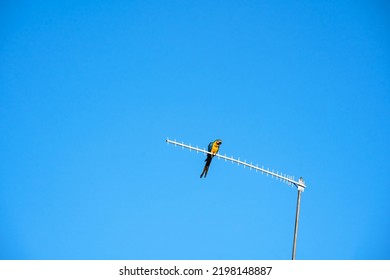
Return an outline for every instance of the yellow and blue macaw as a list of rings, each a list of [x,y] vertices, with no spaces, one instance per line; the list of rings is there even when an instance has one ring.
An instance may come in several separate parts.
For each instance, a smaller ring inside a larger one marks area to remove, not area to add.
[[[209,143],[208,148],[208,152],[212,153],[211,154],[207,154],[207,157],[205,161],[206,162],[202,173],[201,172],[200,178],[202,178],[204,176],[206,178],[210,164],[212,160],[212,159],[219,150],[220,145],[222,144],[222,140],[218,139],[214,141]]]

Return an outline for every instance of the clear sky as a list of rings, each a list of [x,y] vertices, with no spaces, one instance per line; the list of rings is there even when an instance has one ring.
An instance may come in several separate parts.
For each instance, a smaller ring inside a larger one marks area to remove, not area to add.
[[[206,179],[199,179],[206,156],[166,144],[167,137],[203,148],[218,137],[223,140],[220,152],[298,177],[303,176],[308,186],[302,195],[297,259],[390,259],[390,185],[389,181],[390,105],[390,7],[387,1],[128,1],[1,1],[0,11],[0,259],[291,259],[297,190],[279,181],[222,160],[214,159]]]

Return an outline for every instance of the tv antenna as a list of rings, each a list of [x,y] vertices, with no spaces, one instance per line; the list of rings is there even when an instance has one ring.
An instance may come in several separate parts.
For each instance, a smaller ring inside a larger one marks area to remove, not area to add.
[[[214,156],[225,160],[226,161],[230,161],[233,163],[237,163],[237,165],[241,165],[261,172],[261,173],[276,179],[290,186],[295,186],[298,192],[297,199],[296,212],[294,232],[293,243],[292,256],[292,260],[295,260],[296,256],[296,249],[298,230],[298,226],[300,211],[300,207],[301,193],[305,190],[306,186],[304,181],[302,177],[297,180],[295,180],[294,176],[290,176],[273,170],[265,169],[264,166],[260,167],[251,163],[247,163],[246,161],[241,161],[240,158],[236,159],[228,156],[219,154],[215,154]],[[184,148],[198,152],[206,154],[213,154],[207,150],[198,148],[193,146],[178,142],[175,140],[171,140],[167,138],[166,141],[168,144],[172,144]]]

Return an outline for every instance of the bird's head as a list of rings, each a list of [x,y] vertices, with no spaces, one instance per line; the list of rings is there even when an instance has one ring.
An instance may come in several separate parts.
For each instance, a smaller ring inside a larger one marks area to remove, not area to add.
[[[222,140],[218,139],[216,140],[215,141],[216,145],[220,146],[222,144]]]

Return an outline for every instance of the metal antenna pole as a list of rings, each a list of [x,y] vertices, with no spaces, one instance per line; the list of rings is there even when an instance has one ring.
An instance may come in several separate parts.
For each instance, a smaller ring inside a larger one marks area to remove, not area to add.
[[[292,256],[292,260],[295,260],[296,258],[296,247],[298,231],[299,217],[300,211],[300,207],[301,193],[302,193],[304,189],[302,187],[298,186],[298,194],[297,198],[296,215],[295,221],[294,236],[293,243]],[[302,176],[299,180],[303,185],[304,183]]]
[[[273,170],[271,171],[262,167],[261,168],[256,165],[250,164],[245,161],[242,161],[238,159],[224,155],[216,154],[212,156],[223,159],[226,161],[230,161],[233,163],[237,163],[237,165],[241,165],[245,167],[259,171],[263,174],[269,175],[273,178],[278,179],[283,182],[290,186],[294,185],[297,187],[298,191],[297,203],[296,212],[295,224],[293,245],[292,258],[295,261],[296,251],[296,245],[297,241],[298,227],[300,208],[300,204],[301,194],[305,189],[306,185],[302,177],[297,181],[295,181],[293,176],[289,176],[285,174],[277,172]],[[199,152],[206,154],[212,154],[204,149],[203,149],[175,141],[176,140],[171,140],[167,138],[166,141],[169,144],[173,144],[180,147]]]

